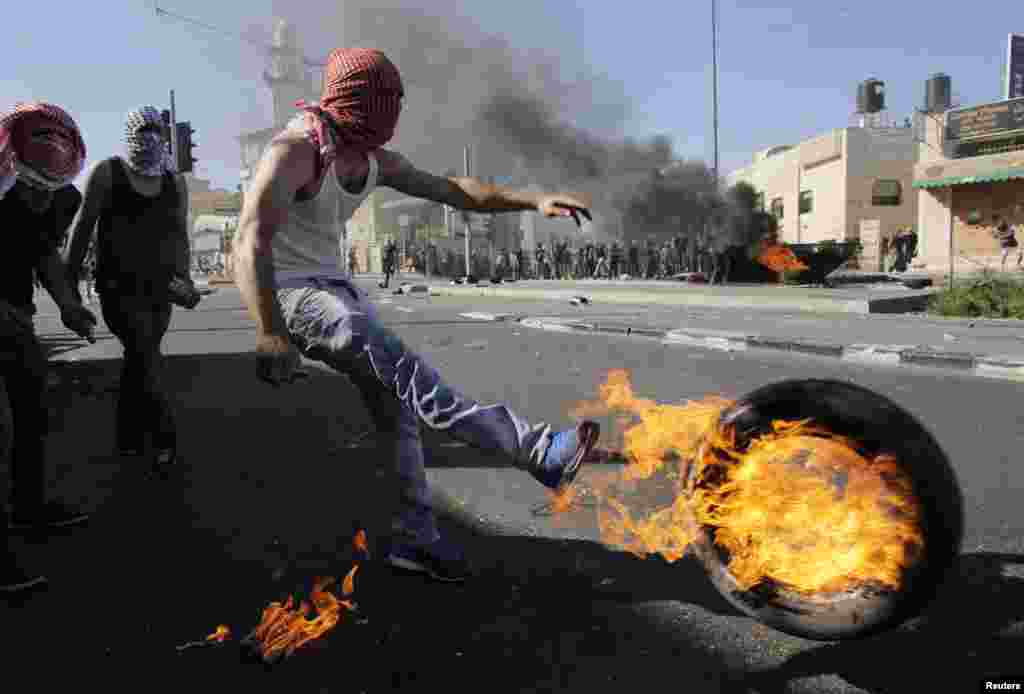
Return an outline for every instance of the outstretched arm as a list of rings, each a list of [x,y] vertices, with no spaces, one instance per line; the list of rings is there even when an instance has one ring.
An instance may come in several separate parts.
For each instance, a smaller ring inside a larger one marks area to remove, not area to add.
[[[579,215],[591,220],[587,203],[575,197],[566,195],[553,195],[514,190],[490,184],[468,177],[443,177],[418,169],[399,153],[380,149],[378,155],[381,165],[380,184],[411,196],[426,199],[466,211],[486,213],[525,211],[538,211],[549,217],[570,216],[580,225]]]

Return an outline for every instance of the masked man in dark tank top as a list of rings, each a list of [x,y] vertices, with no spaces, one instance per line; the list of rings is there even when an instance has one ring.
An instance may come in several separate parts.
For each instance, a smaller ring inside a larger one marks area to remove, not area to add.
[[[78,524],[87,519],[86,514],[55,501],[46,502],[45,443],[48,414],[45,402],[46,358],[33,330],[35,278],[45,287],[59,307],[64,325],[80,336],[91,340],[96,318],[78,301],[68,282],[58,251],[59,242],[82,198],[71,183],[84,165],[85,147],[77,127],[69,115],[57,106],[41,102],[17,105],[12,112],[0,117],[0,224],[3,228],[3,249],[0,253],[0,462],[10,461],[10,515],[0,522],[0,594],[25,590],[45,582],[44,577],[22,571],[7,547],[9,530],[47,530]]]
[[[157,471],[166,472],[176,463],[178,443],[174,414],[163,387],[161,343],[169,325],[172,309],[172,286],[184,284],[192,299],[182,303],[192,309],[198,298],[190,278],[190,247],[187,228],[188,195],[184,179],[174,173],[162,132],[160,113],[148,106],[128,114],[125,127],[125,155],[111,157],[96,164],[85,182],[83,203],[73,225],[65,252],[68,271],[76,277],[95,234],[95,279],[105,323],[122,344],[124,353],[116,420],[116,437],[119,453],[131,456],[144,455],[147,435],[152,437]]]

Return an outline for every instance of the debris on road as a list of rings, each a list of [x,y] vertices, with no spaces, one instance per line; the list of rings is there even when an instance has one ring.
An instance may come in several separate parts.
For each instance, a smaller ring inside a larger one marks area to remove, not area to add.
[[[393,295],[403,295],[423,293],[429,293],[429,286],[424,284],[403,283],[392,292]]]
[[[570,302],[573,306],[588,305],[592,302],[588,297],[582,296],[576,296],[571,299]]]
[[[229,639],[231,635],[230,628],[224,625],[219,625],[216,630],[201,641],[194,641],[186,643],[176,647],[176,649],[179,653],[192,648],[204,648],[222,645]]]

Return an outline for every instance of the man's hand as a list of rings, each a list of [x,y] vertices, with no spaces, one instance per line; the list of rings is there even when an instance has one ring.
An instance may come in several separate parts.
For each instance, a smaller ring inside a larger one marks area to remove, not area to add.
[[[542,197],[538,202],[537,207],[538,211],[548,217],[572,217],[579,227],[582,228],[581,216],[592,222],[592,217],[587,204],[576,198],[566,195],[548,195]]]
[[[170,298],[173,303],[188,309],[194,309],[199,303],[202,298],[194,284],[190,278],[175,277],[170,283],[169,288]]]
[[[259,375],[261,379],[275,386],[292,383],[299,378],[309,375],[298,369],[301,359],[301,355],[299,351],[287,336],[273,335],[261,335],[258,339],[256,350],[259,366]]]
[[[70,330],[95,345],[94,328],[97,322],[94,315],[80,303],[72,302],[61,307],[61,319],[64,325]]]

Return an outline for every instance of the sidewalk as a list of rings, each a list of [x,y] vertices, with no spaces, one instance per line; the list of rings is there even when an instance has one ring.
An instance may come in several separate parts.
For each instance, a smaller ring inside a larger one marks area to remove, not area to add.
[[[886,284],[831,289],[798,287],[779,285],[738,285],[714,286],[673,281],[624,280],[529,280],[505,284],[452,285],[447,281],[432,279],[428,281],[431,294],[442,296],[529,299],[567,300],[583,294],[597,303],[670,306],[681,307],[704,306],[724,308],[752,308],[763,310],[802,311],[820,313],[901,313],[923,310],[934,290],[910,290],[898,285]]]
[[[667,342],[726,350],[767,349],[809,353],[871,363],[935,366],[970,371],[978,375],[1024,381],[1024,321],[950,319],[922,316],[833,315],[818,316],[801,313],[777,314],[713,310],[691,311],[653,307],[634,320],[590,305],[578,311],[578,318],[559,316],[518,316],[520,322],[529,327],[548,330],[602,333],[661,339]]]

